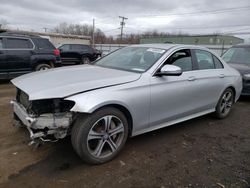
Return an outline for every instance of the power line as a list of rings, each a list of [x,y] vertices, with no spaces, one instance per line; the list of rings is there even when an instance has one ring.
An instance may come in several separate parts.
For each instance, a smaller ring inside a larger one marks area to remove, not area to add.
[[[227,31],[228,33],[241,31],[250,30],[250,27],[249,29],[250,26],[248,26],[246,27],[248,28],[244,28],[235,30]]]
[[[156,15],[158,14],[150,15],[142,15],[140,16],[147,17],[159,17],[176,16],[185,16],[189,15],[206,14],[218,14],[237,11],[243,10],[247,10],[250,9],[250,6],[243,6],[241,7],[235,7],[222,9],[208,10],[200,10],[192,12],[178,13],[170,13],[163,15]]]
[[[212,29],[217,29],[226,28],[241,27],[250,27],[250,24],[236,24],[234,25],[226,25],[222,26],[224,25],[214,26],[197,26],[181,27],[166,27],[165,31],[166,30],[170,30],[168,29],[175,30],[190,30],[190,29],[194,30],[198,30],[207,29],[205,30]],[[145,29],[149,29],[145,27],[140,27],[140,29],[136,28],[137,31],[143,31]],[[134,28],[130,27],[128,27],[132,29]]]
[[[103,31],[105,33],[109,32],[120,29],[121,28],[116,28],[112,29]]]

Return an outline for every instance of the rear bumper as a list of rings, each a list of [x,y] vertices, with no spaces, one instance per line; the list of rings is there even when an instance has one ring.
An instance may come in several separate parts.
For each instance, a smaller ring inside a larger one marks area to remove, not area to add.
[[[63,61],[59,60],[54,63],[54,67],[61,67],[62,66],[62,62]]]

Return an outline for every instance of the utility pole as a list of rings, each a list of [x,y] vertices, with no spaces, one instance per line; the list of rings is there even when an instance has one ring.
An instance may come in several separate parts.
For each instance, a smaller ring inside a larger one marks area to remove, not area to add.
[[[93,19],[93,26],[92,31],[93,29],[92,38],[92,46],[95,47],[95,19]]]
[[[122,43],[123,35],[123,29],[125,25],[125,20],[129,19],[123,16],[119,16],[119,17],[121,20],[120,24],[121,28],[120,27],[121,30],[121,32],[120,37]]]
[[[46,33],[49,28],[45,27],[43,28],[45,32]]]

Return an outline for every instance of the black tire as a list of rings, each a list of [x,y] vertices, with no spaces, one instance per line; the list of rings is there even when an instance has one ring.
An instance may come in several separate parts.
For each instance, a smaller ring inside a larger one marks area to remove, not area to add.
[[[52,68],[50,65],[46,64],[40,64],[35,67],[35,71],[47,70],[48,69]]]
[[[84,162],[91,164],[101,164],[109,161],[113,159],[121,151],[125,144],[128,136],[128,122],[125,116],[122,112],[115,108],[107,107],[99,110],[90,115],[80,114],[76,120],[72,128],[71,135],[71,139],[72,145],[76,152],[81,158]],[[110,118],[107,128],[108,128],[106,132],[106,127],[103,123]],[[116,130],[117,134],[111,134],[115,132]],[[95,137],[98,133],[98,138]],[[113,126],[115,128],[110,128]]]
[[[91,61],[90,60],[88,57],[82,57],[81,60],[80,64],[90,64]]]
[[[227,117],[231,110],[233,103],[234,105],[235,96],[234,92],[231,88],[227,88],[223,93],[220,98],[216,106],[216,110],[214,114],[216,118],[222,119],[226,117]]]

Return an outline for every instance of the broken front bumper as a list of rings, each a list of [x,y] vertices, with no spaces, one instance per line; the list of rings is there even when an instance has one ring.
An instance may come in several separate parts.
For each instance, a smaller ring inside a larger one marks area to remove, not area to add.
[[[68,128],[69,128],[72,122],[72,113],[68,112],[62,113],[54,113],[43,114],[37,117],[34,116],[29,114],[28,113],[24,107],[16,101],[11,101],[11,103],[13,107],[14,113],[21,122],[29,131],[30,133],[30,138],[33,140],[37,139],[41,139],[43,141],[53,141],[66,137],[68,132]],[[51,138],[52,135],[55,138]]]

